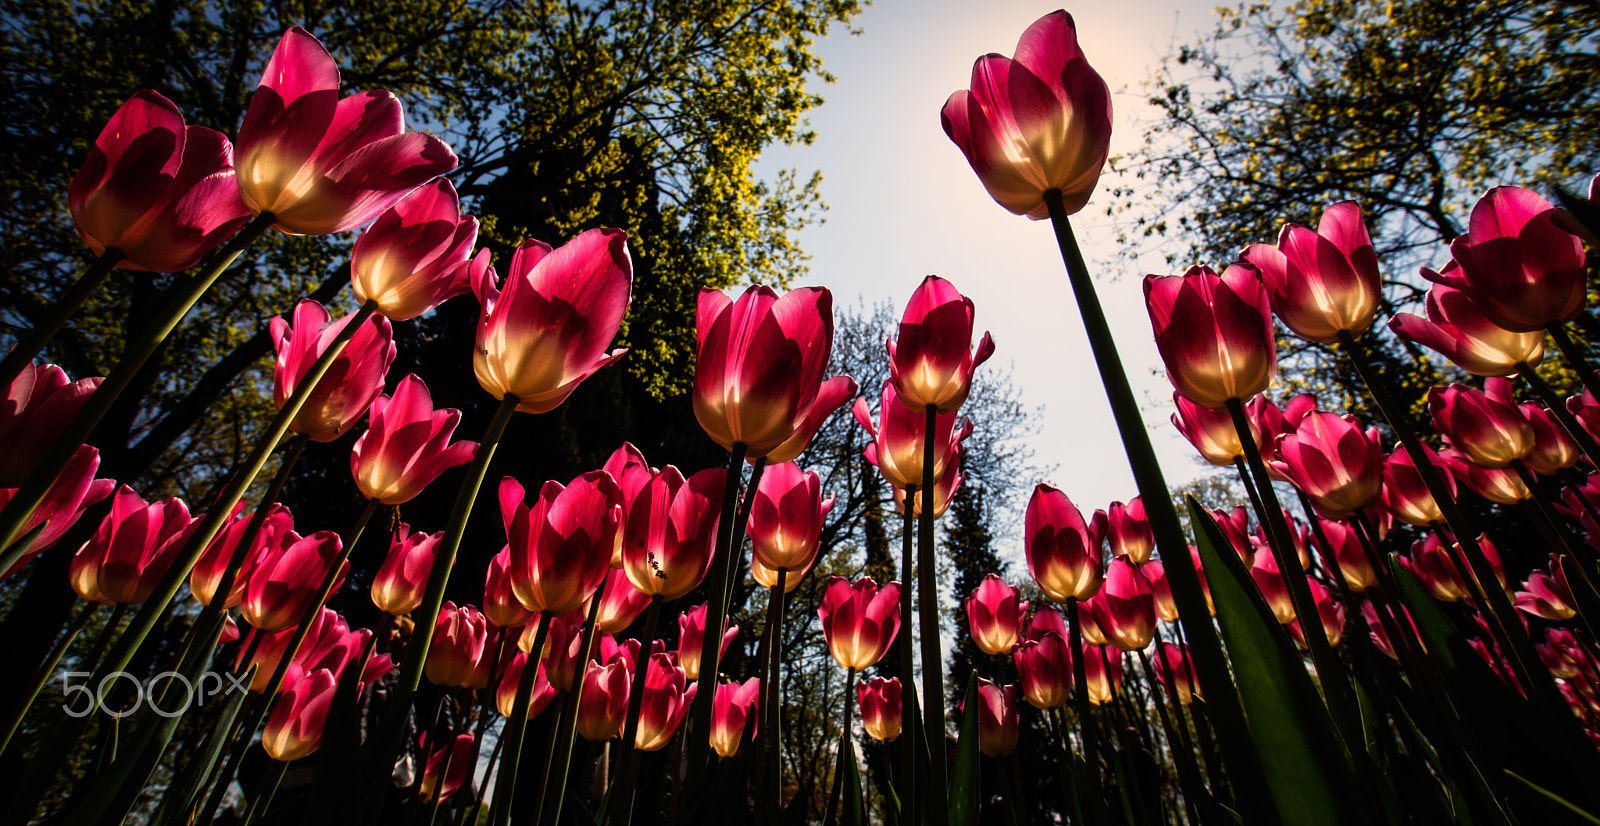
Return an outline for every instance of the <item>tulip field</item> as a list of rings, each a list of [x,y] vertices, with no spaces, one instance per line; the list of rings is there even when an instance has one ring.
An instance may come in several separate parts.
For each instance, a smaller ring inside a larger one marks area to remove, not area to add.
[[[690,823],[1149,826],[1168,824],[1600,824],[1600,457],[1600,375],[1577,319],[1588,304],[1600,181],[1567,209],[1510,180],[1485,192],[1427,280],[1424,315],[1392,311],[1359,199],[1319,205],[1315,228],[1289,223],[1227,264],[1142,280],[1152,335],[1173,386],[1171,423],[1241,496],[1219,509],[1167,486],[1096,291],[1140,287],[1094,278],[1073,233],[1108,161],[1112,93],[1082,52],[1072,16],[1056,10],[1024,31],[1013,56],[984,55],[940,112],[944,130],[1000,207],[1052,227],[1091,349],[1060,356],[1096,363],[1140,495],[1097,508],[1035,478],[1021,521],[1027,580],[989,573],[947,620],[940,603],[951,511],[974,432],[975,375],[1005,344],[975,329],[975,304],[946,279],[929,275],[902,301],[881,387],[834,373],[835,307],[828,288],[699,290],[686,404],[721,463],[678,468],[619,423],[604,464],[567,479],[535,479],[503,442],[620,361],[649,340],[624,326],[643,278],[642,229],[596,226],[494,255],[450,176],[460,159],[441,137],[407,128],[399,97],[382,90],[345,94],[335,56],[307,27],[282,32],[234,136],[192,124],[159,89],[132,90],[93,144],[65,195],[87,262],[73,287],[0,360],[0,574],[14,584],[64,571],[77,601],[43,657],[15,663],[0,755],[14,761],[0,824],[686,824]],[[264,237],[347,234],[352,312],[309,296],[272,311],[271,419],[254,423],[230,473],[203,496],[156,498],[108,477],[92,435],[194,306]],[[814,439],[832,421],[860,428],[866,451],[847,457],[892,489],[899,525],[895,581],[818,574],[835,497],[815,468]],[[73,376],[41,357],[115,270],[181,274],[103,376]],[[467,431],[442,378],[396,368],[415,319],[476,301],[475,339],[453,343],[494,409],[485,429]],[[344,522],[318,525],[282,504],[308,444],[349,446]],[[785,697],[786,600],[813,583],[830,697]],[[1331,347],[1367,384],[1356,400],[1294,392],[1279,376],[1279,350],[1290,337]],[[1399,402],[1384,364],[1409,356],[1449,363],[1460,382],[1431,388],[1417,409]],[[800,754],[783,736],[799,724],[825,732],[826,754]],[[401,505],[452,502],[442,525],[406,524]],[[736,627],[739,588],[762,594],[763,627]],[[983,653],[964,674],[946,669],[955,643]],[[467,539],[469,523],[504,538],[490,549]],[[352,556],[372,558],[372,576],[352,577]]]

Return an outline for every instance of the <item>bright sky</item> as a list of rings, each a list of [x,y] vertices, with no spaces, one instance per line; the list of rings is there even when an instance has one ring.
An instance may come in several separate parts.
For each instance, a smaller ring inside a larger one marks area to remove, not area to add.
[[[810,284],[829,285],[839,306],[890,299],[901,308],[925,274],[936,273],[949,279],[975,302],[978,330],[992,330],[998,348],[992,364],[1011,363],[1026,404],[1044,406],[1036,448],[1040,464],[1057,466],[1052,478],[1085,512],[1137,494],[1049,224],[1011,215],[991,199],[940,125],[939,109],[952,91],[969,86],[972,63],[985,52],[1011,54],[1022,31],[1056,5],[1002,0],[978,4],[953,0],[880,0],[857,19],[858,37],[839,32],[816,46],[837,83],[820,88],[827,102],[810,116],[819,138],[812,147],[768,152],[762,168],[820,169],[828,222],[801,235],[802,246],[813,256]],[[1121,0],[1072,9],[1084,53],[1113,91],[1113,154],[1139,145],[1142,124],[1154,119],[1139,90],[1165,54],[1213,27],[1212,4],[1201,0]],[[1115,251],[1112,227],[1103,215],[1110,175],[1102,176],[1101,191],[1074,220],[1135,392],[1139,397],[1169,484],[1183,483],[1206,468],[1169,422],[1171,392],[1154,346],[1139,284],[1146,269],[1109,269]],[[1165,272],[1157,256],[1141,264]]]

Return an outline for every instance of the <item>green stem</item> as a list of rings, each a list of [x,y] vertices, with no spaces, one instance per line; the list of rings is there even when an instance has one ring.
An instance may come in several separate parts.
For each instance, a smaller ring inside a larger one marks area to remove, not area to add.
[[[1600,466],[1600,445],[1577,420],[1550,386],[1530,367],[1525,363],[1519,363],[1516,367],[1517,371],[1535,391],[1550,412],[1593,464]]]
[[[663,601],[660,594],[652,594],[640,644],[624,727],[619,758],[623,767],[622,784],[619,789],[623,797],[614,813],[612,823],[631,824],[638,776],[640,753],[636,744],[642,707],[652,658],[651,649],[655,640]]]
[[[121,251],[112,248],[104,251],[74,283],[48,306],[46,315],[35,324],[0,361],[0,388],[9,387],[11,383],[53,337],[61,327],[99,287],[105,278],[123,258]]]
[[[711,755],[709,736],[712,723],[713,702],[721,664],[721,648],[719,635],[727,614],[730,576],[740,549],[733,546],[736,508],[746,449],[743,444],[735,444],[730,455],[719,516],[715,550],[716,555],[708,589],[707,612],[697,692],[692,711],[693,725],[688,759],[689,771],[689,787],[696,797],[703,786]]]
[[[943,749],[932,747],[945,741],[945,705],[942,665],[942,637],[938,604],[939,590],[935,555],[936,453],[937,408],[930,405],[925,412],[920,519],[918,537],[918,568],[919,626],[923,665],[924,725],[925,737],[930,746],[929,796],[936,803],[929,808],[930,822],[938,826],[948,821],[948,808],[937,803],[947,800],[948,768]],[[912,499],[908,497],[906,508],[912,510]]]
[[[777,581],[769,596],[767,632],[770,636],[767,666],[762,688],[765,695],[761,705],[761,714],[767,718],[763,735],[763,752],[767,776],[766,786],[769,797],[771,823],[776,821],[783,808],[782,793],[781,696],[782,633],[785,595],[788,568],[779,568]]]
[[[22,721],[45,684],[53,674],[62,657],[96,612],[100,605],[92,602],[84,605],[73,619],[67,630],[36,673],[23,697],[5,721],[3,737],[0,737],[0,753],[4,752]]]
[[[1090,706],[1085,659],[1087,653],[1083,644],[1080,617],[1081,606],[1077,598],[1069,597],[1066,601],[1069,630],[1069,652],[1071,656],[1074,682],[1073,701],[1079,720],[1080,735],[1084,749],[1085,768],[1089,787],[1089,799],[1083,802],[1084,815],[1091,825],[1101,823],[1104,803],[1101,775],[1100,748]]]
[[[245,248],[272,225],[272,215],[265,212],[241,231],[216,254],[208,267],[178,284],[165,305],[148,320],[142,332],[127,345],[117,365],[104,379],[56,440],[24,483],[0,512],[0,548],[8,547],[22,531],[22,527],[45,497],[60,474],[142,367],[187,313]]]
[[[576,734],[576,719],[584,688],[584,680],[598,635],[598,612],[610,578],[603,580],[591,602],[584,631],[580,657],[575,665],[571,687],[567,692],[559,713],[554,743],[555,753],[546,761],[545,774],[541,782],[535,813],[542,816],[548,806],[553,808],[553,815],[547,820],[541,819],[537,822],[560,823]],[[546,795],[553,772],[557,780],[554,797]]]
[[[1171,698],[1176,706],[1177,694],[1169,687],[1164,691],[1145,650],[1140,649],[1137,653],[1151,691],[1151,700],[1156,707],[1166,740],[1179,776],[1179,782],[1188,811],[1195,820],[1206,822],[1209,818],[1200,818],[1198,814],[1206,797],[1192,751],[1188,747],[1186,740],[1178,736],[1177,728],[1168,712],[1166,699],[1163,694]]]
[[[262,814],[267,810],[282,780],[289,762],[274,760],[272,768],[262,782],[248,809],[243,821],[243,826],[249,826]]]
[[[734,562],[734,568],[725,588],[725,604],[732,605],[732,599],[738,585],[743,579],[745,557],[742,551],[742,539],[745,534],[754,500],[768,460],[764,456],[753,464],[750,478],[746,486],[745,494],[739,507],[734,536],[734,546],[741,550]]]
[[[492,826],[503,826],[509,821],[512,796],[516,783],[525,733],[528,708],[553,615],[546,611],[540,613],[535,635],[516,693],[511,714],[502,730],[501,736],[509,742],[495,789],[488,822]]]
[[[847,752],[851,747],[851,739],[853,720],[852,698],[855,693],[855,684],[856,672],[854,668],[848,668],[843,705],[843,719],[836,770],[829,797],[824,823],[830,825],[835,823],[843,788],[843,779],[846,769],[845,759],[854,759],[853,755],[847,756]]]
[[[922,746],[916,714],[914,673],[913,592],[914,574],[913,551],[914,521],[912,504],[916,499],[916,486],[907,486],[905,494],[902,527],[902,569],[900,603],[901,623],[897,646],[899,650],[902,687],[901,727],[902,785],[899,795],[901,803],[900,824],[919,825],[921,782],[917,752]]]
[[[1600,399],[1600,378],[1589,364],[1581,349],[1572,339],[1561,322],[1554,322],[1545,328],[1556,344],[1566,362],[1578,375],[1582,383],[1596,399]]]

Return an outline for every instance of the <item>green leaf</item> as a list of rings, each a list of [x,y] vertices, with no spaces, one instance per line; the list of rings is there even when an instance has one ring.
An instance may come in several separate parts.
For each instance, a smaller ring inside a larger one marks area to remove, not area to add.
[[[864,808],[863,790],[859,770],[853,749],[847,736],[841,746],[847,749],[846,755],[842,809],[841,813],[843,826],[866,826],[867,820]]]
[[[1584,810],[1552,792],[1525,778],[1507,769],[1508,775],[1526,785],[1531,789],[1566,809],[1579,818],[1588,823],[1600,826],[1600,818]]]
[[[168,789],[152,821],[152,826],[173,826],[186,823],[192,815],[190,811],[200,802],[198,798],[204,793],[206,780],[211,778],[213,771],[225,748],[231,744],[228,735],[232,730],[239,711],[250,693],[246,691],[227,691],[226,699],[216,717],[210,724],[210,730],[202,744],[200,753],[192,758],[177,782]],[[247,684],[252,680],[255,666],[242,679]]]
[[[1364,792],[1357,787],[1321,700],[1301,658],[1209,513],[1190,496],[1188,502],[1199,551],[1216,607],[1217,617],[1245,708],[1251,740],[1255,744],[1270,791],[1283,824],[1340,826],[1368,821],[1357,801]]]
[[[978,676],[974,670],[969,677],[948,803],[950,826],[978,826],[980,812],[980,764],[978,712],[979,701]]]

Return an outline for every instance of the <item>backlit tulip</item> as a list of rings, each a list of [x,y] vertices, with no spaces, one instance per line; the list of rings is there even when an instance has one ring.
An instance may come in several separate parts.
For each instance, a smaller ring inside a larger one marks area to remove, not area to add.
[[[632,443],[624,442],[609,457],[601,469],[611,474],[621,490],[624,527],[618,532],[611,567],[619,570],[622,566],[622,545],[624,537],[626,517],[639,493],[660,472],[649,465],[642,453]]]
[[[970,90],[955,91],[943,106],[940,117],[945,132],[961,150],[991,196],[1009,211],[1038,220],[1049,216],[1043,194],[1058,189],[1068,215],[1081,210],[1090,197],[1107,158],[1112,122],[1111,100],[1107,85],[1088,63],[1077,43],[1075,26],[1070,15],[1058,9],[1032,24],[1021,36],[1013,59],[989,53],[974,64]]]
[[[1078,618],[1079,631],[1085,643],[1092,645],[1103,646],[1109,644],[1109,640],[1105,632],[1101,629],[1095,616],[1095,605],[1103,599],[1103,588],[1092,597],[1082,602],[1079,607]]]
[[[1018,643],[1022,616],[1027,611],[1027,603],[1020,600],[1020,590],[994,574],[986,575],[965,601],[965,610],[968,621],[968,630],[977,647],[986,654],[1001,655],[1009,653]]]
[[[241,501],[235,507],[232,514],[209,545],[189,575],[189,584],[192,595],[202,604],[210,603],[233,556],[253,520],[254,508]],[[268,554],[280,548],[279,538],[293,528],[293,519],[289,509],[276,503],[269,507],[268,513],[244,557],[224,606],[232,608],[238,605],[242,599],[251,574]]]
[[[1219,276],[1208,267],[1193,266],[1181,276],[1145,276],[1143,290],[1157,345],[1170,380],[1178,392],[1201,407],[1218,408],[1230,400],[1246,401],[1265,390],[1274,378],[1277,363],[1275,341],[1266,291],[1253,268],[1235,263]]]
[[[428,576],[432,568],[443,533],[427,534],[411,531],[408,525],[401,524],[391,540],[389,553],[372,581],[371,591],[373,602],[381,611],[396,616],[409,613],[421,605]]]
[[[777,586],[779,574],[777,570],[769,568],[753,557],[750,561],[750,571],[751,577],[761,588],[769,590]],[[814,556],[804,568],[797,571],[790,571],[785,574],[784,587],[785,594],[793,593],[800,585],[808,573],[815,565],[818,557]]]
[[[1350,591],[1361,592],[1376,585],[1377,578],[1355,527],[1347,523],[1319,518],[1322,534],[1332,547],[1331,552],[1338,569]],[[1322,547],[1321,551],[1325,559],[1331,550]],[[1324,565],[1331,571],[1333,565]],[[1401,455],[1404,451],[1397,451],[1395,455]]]
[[[1041,605],[1035,604],[1031,613],[1023,628],[1022,635],[1022,640],[1027,641],[1038,640],[1047,632],[1053,631],[1064,639],[1068,639],[1068,630],[1065,619],[1060,611],[1047,604]]]
[[[1484,392],[1458,384],[1446,388],[1433,387],[1428,394],[1433,426],[1472,462],[1491,469],[1503,468],[1527,456],[1533,449],[1533,431],[1512,396],[1509,380],[1501,378],[1486,379]]]
[[[860,671],[878,662],[888,650],[900,628],[900,582],[891,582],[881,588],[869,577],[863,577],[853,584],[841,577],[831,577],[826,585],[818,612],[824,637],[830,652],[841,667]]]
[[[992,757],[1002,757],[1012,753],[1016,748],[1019,737],[1019,716],[1015,685],[998,686],[980,677],[978,698],[979,746],[983,754]]]
[[[1199,406],[1176,391],[1172,396],[1177,410],[1171,417],[1172,424],[1196,449],[1207,462],[1221,466],[1232,466],[1236,461],[1244,458],[1244,448],[1230,415],[1225,409],[1211,409]],[[1259,449],[1263,442],[1259,419],[1255,412],[1261,405],[1266,404],[1265,398],[1259,396],[1247,406],[1251,433]]]
[[[706,604],[700,604],[681,613],[678,619],[679,633],[678,660],[688,679],[697,681],[700,677],[700,665],[702,660],[704,633],[707,609]],[[739,632],[739,627],[735,625],[727,628],[721,638],[719,651],[725,653],[728,647]]]
[[[532,505],[525,501],[524,487],[512,477],[503,478],[499,490],[501,510],[510,548],[509,571],[513,592],[528,610],[559,615],[578,609],[606,577],[621,521],[621,490],[605,471],[594,471],[578,476],[566,488],[554,481],[546,481]]]
[[[1291,331],[1311,341],[1325,343],[1337,341],[1341,332],[1359,335],[1371,327],[1381,303],[1382,286],[1376,256],[1359,206],[1351,200],[1329,206],[1322,214],[1317,231],[1289,223],[1281,229],[1277,247],[1259,243],[1248,247],[1241,257],[1260,271],[1261,279],[1269,293],[1272,310]]]
[[[1467,232],[1451,242],[1451,254],[1460,267],[1456,272],[1445,271],[1429,277],[1463,291],[1484,315],[1501,327],[1516,332],[1532,332],[1576,317],[1585,306],[1587,284],[1582,242],[1563,228],[1551,204],[1530,190],[1509,186],[1491,188],[1475,205],[1470,216]]]
[[[973,302],[961,293],[948,281],[935,275],[928,275],[908,303],[898,329],[897,337],[887,343],[890,362],[891,377],[903,402],[914,409],[936,408],[942,412],[955,411],[964,403],[969,393],[974,369],[993,354],[994,344],[986,332],[973,354],[971,345],[974,309]]]
[[[1523,460],[1529,469],[1542,475],[1555,475],[1576,464],[1581,455],[1579,447],[1571,435],[1546,407],[1534,402],[1523,402],[1519,409],[1533,431],[1534,441],[1532,450]]]
[[[120,255],[120,268],[173,273],[190,268],[250,218],[234,178],[232,145],[223,134],[201,126],[187,126],[177,106],[157,92],[142,89],[126,101],[114,114],[91,147],[89,157],[68,187],[68,206],[81,239],[98,255],[114,248]]]
[[[1273,466],[1293,484],[1308,496],[1321,514],[1331,519],[1344,519],[1375,503],[1381,493],[1383,460],[1378,433],[1375,428],[1363,433],[1355,420],[1324,411],[1308,413],[1294,433],[1281,437]]]
[[[1295,396],[1281,407],[1261,397],[1245,408],[1254,427],[1258,422],[1261,432],[1260,446],[1267,473],[1273,480],[1284,482],[1289,481],[1271,464],[1276,457],[1277,446],[1282,436],[1295,431],[1306,416],[1318,407],[1315,395],[1303,393]]]
[[[641,751],[656,751],[668,746],[692,705],[699,686],[688,682],[683,669],[676,664],[674,656],[666,653],[652,654],[643,689],[644,694],[634,746]]]
[[[1256,555],[1249,571],[1259,590],[1279,623],[1286,625],[1296,620],[1296,609],[1291,599],[1287,584],[1273,554],[1269,553],[1261,553]]]
[[[943,470],[935,481],[932,500],[934,504],[934,519],[941,518],[952,503],[954,497],[964,480],[961,470],[961,446],[958,442],[951,450]],[[907,497],[907,489],[893,486],[892,491],[897,513],[904,514]],[[913,518],[921,518],[924,491],[917,490],[910,495]]]
[[[1118,558],[1111,562],[1105,576],[1105,580],[1092,609],[1096,624],[1109,642],[1124,650],[1133,651],[1142,649],[1149,644],[1155,633],[1156,617],[1153,590],[1139,566],[1124,558]]]
[[[697,353],[692,401],[697,420],[714,442],[731,451],[739,444],[749,459],[764,457],[790,440],[816,412],[825,417],[830,410],[814,410],[832,346],[834,329],[831,292],[818,287],[796,289],[780,296],[770,288],[756,284],[745,291],[736,302],[719,290],[701,290],[696,317]],[[842,404],[843,398],[825,400]]]
[[[1544,331],[1514,332],[1501,327],[1484,315],[1467,294],[1445,283],[1435,283],[1428,293],[1425,308],[1427,318],[1407,313],[1396,314],[1389,322],[1390,329],[1401,338],[1424,345],[1442,354],[1458,367],[1479,376],[1509,376],[1517,373],[1519,365],[1536,366],[1542,362],[1544,346]],[[1431,281],[1439,282],[1459,279],[1459,266],[1452,260],[1441,274],[1424,268],[1423,275]]]
[[[285,673],[281,688],[286,691],[295,687],[309,674],[323,668],[328,669],[336,681],[341,677],[346,666],[364,650],[371,632],[364,629],[352,631],[345,619],[333,610],[323,607],[312,621],[311,626]],[[278,632],[266,633],[259,644],[255,644],[251,661],[258,668],[249,689],[256,692],[264,692],[297,630],[293,626]],[[260,631],[250,630],[251,635],[264,634]],[[253,640],[247,640],[247,647]]]
[[[515,712],[516,698],[528,659],[528,655],[518,651],[507,665],[497,687],[495,696],[496,708],[502,717],[509,719]],[[541,660],[538,665],[525,719],[534,719],[546,709],[556,693],[556,689],[547,678],[546,663]]]
[[[1483,467],[1473,462],[1460,451],[1452,447],[1448,447],[1438,453],[1441,465],[1456,479],[1487,500],[1502,505],[1515,505],[1533,498],[1532,494],[1515,471],[1509,468],[1492,469]]]
[[[188,539],[192,520],[185,504],[176,497],[149,503],[124,484],[114,496],[111,510],[92,537],[74,555],[69,568],[69,577],[73,588],[85,600],[111,605],[141,604],[148,598]]]
[[[732,757],[736,755],[744,738],[747,723],[759,712],[760,690],[760,679],[752,677],[742,683],[734,682],[718,682],[713,702],[712,725],[709,737],[710,746],[722,757]]]
[[[769,465],[795,461],[808,447],[828,418],[842,406],[857,395],[859,387],[853,379],[847,376],[835,376],[823,381],[819,386],[816,398],[791,436],[777,447],[772,449],[766,456]]]
[[[587,615],[588,603],[603,592],[596,617],[596,626],[602,633],[619,634],[625,631],[650,604],[650,596],[634,587],[629,581],[627,571],[614,567],[608,572],[604,586],[596,591],[579,611]]]
[[[1091,597],[1100,588],[1102,577],[1099,536],[1092,534],[1081,513],[1064,492],[1045,484],[1038,484],[1025,511],[1025,550],[1029,573],[1047,597],[1060,603],[1073,598],[1082,600]]]
[[[668,465],[637,495],[626,518],[623,549],[623,568],[630,583],[639,591],[669,601],[683,596],[700,584],[709,570],[714,552],[713,545],[720,513],[718,504],[725,484],[726,470],[722,468],[703,469],[686,480],[675,467]]]
[[[396,355],[391,326],[386,318],[373,316],[364,321],[328,369],[290,425],[291,431],[309,436],[313,441],[326,442],[338,438],[370,408],[383,389],[385,376]],[[294,307],[292,323],[281,315],[271,320],[269,328],[277,353],[274,375],[274,401],[281,408],[353,315],[334,322],[322,304],[306,298]]]
[[[1514,598],[1516,607],[1526,613],[1556,622],[1566,621],[1575,615],[1575,601],[1567,584],[1560,563],[1552,557],[1551,570],[1555,576],[1543,571],[1533,571],[1525,582],[1522,590],[1515,593]]]
[[[320,746],[324,728],[337,686],[334,676],[328,669],[319,669],[293,689],[284,691],[267,720],[262,735],[261,743],[266,752],[272,759],[285,762],[301,759],[315,753]]]
[[[1330,646],[1337,646],[1342,638],[1345,616],[1344,606],[1335,599],[1330,591],[1318,581],[1311,579],[1308,583],[1319,618],[1320,625]],[[1307,645],[1301,623],[1298,619],[1287,626],[1292,637],[1302,646]]]
[[[1014,659],[1024,697],[1031,705],[1041,709],[1060,708],[1067,703],[1073,683],[1073,674],[1069,648],[1065,638],[1054,630],[1044,632],[1038,639],[1024,642],[1018,646],[1014,654]]]
[[[280,631],[300,621],[317,592],[332,563],[340,553],[342,545],[339,535],[331,531],[321,531],[302,538],[291,531],[284,534],[284,552],[262,562],[251,575],[242,603],[244,618],[263,632]],[[335,594],[350,566],[346,560],[338,571],[333,589]]]
[[[436,797],[440,800],[448,799],[464,784],[475,768],[477,753],[477,739],[471,734],[460,734],[437,750],[430,753],[425,734],[421,742],[422,752],[428,755],[418,793],[421,801],[431,803]]]
[[[1370,599],[1361,604],[1360,610],[1365,623],[1369,630],[1369,636],[1375,648],[1392,659],[1400,660],[1378,611],[1382,611],[1392,620],[1396,615],[1389,607],[1379,608]],[[1398,616],[1404,617],[1408,624],[1411,632],[1415,633],[1415,625],[1412,621],[1408,610],[1402,608]]]
[[[615,659],[605,666],[592,663],[587,665],[577,716],[577,730],[585,739],[596,742],[607,740],[619,734],[627,711],[630,685],[630,670],[626,661]]]
[[[449,687],[486,688],[490,680],[495,652],[489,644],[490,634],[487,620],[474,606],[464,605],[458,608],[452,602],[446,602],[438,615],[432,644],[429,649],[424,674],[435,684]]]
[[[626,243],[627,233],[617,229],[590,229],[555,250],[540,241],[526,240],[514,253],[506,280],[501,286],[492,267],[473,274],[472,288],[481,305],[472,366],[481,386],[496,399],[516,396],[520,412],[543,413],[558,407],[588,376],[623,357],[626,349],[607,350],[631,301],[632,266]]]
[[[1230,511],[1224,511],[1214,508],[1210,513],[1236,553],[1247,566],[1253,561],[1260,539],[1251,533],[1249,525],[1249,510],[1239,504]]]
[[[1155,540],[1140,497],[1136,496],[1127,503],[1113,502],[1108,509],[1107,515],[1108,519],[1106,537],[1113,557],[1124,558],[1136,565],[1141,565],[1149,561],[1155,547]]]
[[[102,382],[102,377],[87,378],[72,382],[61,368],[53,364],[29,364],[13,379],[0,403],[0,488],[19,488]]]
[[[1381,501],[1386,510],[1402,522],[1419,527],[1431,527],[1444,523],[1442,512],[1423,481],[1409,452],[1404,450],[1396,450],[1385,460],[1383,472],[1383,491]],[[1423,451],[1435,468],[1442,471],[1446,468],[1433,448],[1423,445]],[[1438,474],[1452,497],[1456,494],[1456,483],[1453,474],[1442,472]]]
[[[1157,559],[1153,559],[1140,567],[1150,584],[1155,602],[1156,613],[1159,619],[1166,622],[1176,622],[1179,618],[1179,613],[1166,576],[1163,563]]]
[[[834,497],[823,498],[820,479],[815,472],[803,471],[793,462],[767,466],[760,480],[749,515],[748,530],[754,556],[770,569],[788,568],[792,577],[803,569],[809,568],[819,548],[820,536],[825,518],[834,505]]]
[[[902,688],[899,678],[874,677],[870,680],[856,683],[864,731],[870,736],[882,742],[892,742],[900,736],[902,721]]]
[[[512,591],[509,574],[510,550],[508,545],[491,559],[486,576],[483,611],[490,623],[502,628],[516,628],[527,624],[534,614],[523,606]]]
[[[427,180],[456,168],[457,158],[447,145],[429,134],[406,131],[400,101],[388,91],[369,91],[341,98],[338,66],[321,42],[300,27],[286,31],[266,66],[238,133],[236,161],[238,185],[246,206],[254,213],[271,213],[279,230],[292,234],[325,234],[343,232],[365,224]]]
[[[434,409],[431,395],[423,382],[412,373],[400,381],[392,397],[380,394],[373,400],[369,409],[368,429],[357,439],[351,454],[352,473],[362,494],[383,504],[398,505],[411,500],[446,470],[470,462],[478,444],[468,440],[450,442],[460,418],[460,411],[455,409]]]
[[[1600,434],[1600,403],[1597,403],[1593,395],[1586,388],[1579,393],[1568,398],[1566,404],[1569,411],[1577,420],[1582,428],[1593,438],[1600,439],[1596,434]]]
[[[865,399],[857,398],[852,411],[857,421],[874,438],[863,453],[867,461],[875,465],[891,486],[901,488],[922,486],[927,417],[925,411],[916,410],[901,402],[892,381],[886,381],[881,392],[878,422],[875,426]],[[956,454],[959,446],[972,432],[970,420],[957,430],[955,412],[938,414],[935,420],[934,443],[934,476],[939,477]]]
[[[474,256],[478,227],[477,218],[460,215],[457,191],[449,181],[442,178],[415,190],[382,214],[359,236],[351,252],[352,290],[358,301],[376,303],[377,312],[394,321],[416,318],[449,298],[469,292],[473,276],[490,267],[490,254],[486,249]]]
[[[1444,601],[1459,601],[1468,599],[1472,592],[1462,577],[1463,570],[1469,577],[1473,575],[1462,554],[1459,544],[1452,541],[1448,548],[1441,538],[1441,532],[1430,533],[1425,539],[1413,544],[1410,559],[1401,556],[1401,561],[1435,598]],[[1486,536],[1480,536],[1478,540],[1480,548],[1500,582],[1489,587],[1505,587],[1505,574],[1497,549]]]
[[[1188,705],[1200,694],[1198,682],[1195,680],[1193,666],[1187,647],[1174,643],[1163,642],[1158,648],[1159,652],[1154,664],[1156,673],[1163,690],[1172,689],[1181,705]]]
[[[537,633],[537,622],[527,623],[517,641],[517,646],[523,653],[540,656],[546,676],[556,690],[566,691],[571,689],[581,654],[586,621],[585,614],[575,611],[569,614],[552,618],[542,653],[531,651]],[[598,639],[592,659],[598,662],[608,662],[615,649],[614,639],[609,634],[601,634]]]
[[[1121,651],[1108,646],[1088,645],[1083,648],[1085,664],[1088,698],[1091,704],[1104,705],[1112,702],[1122,689],[1123,667]]]

